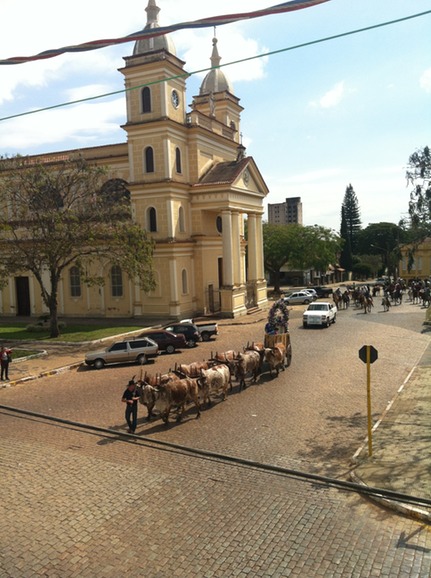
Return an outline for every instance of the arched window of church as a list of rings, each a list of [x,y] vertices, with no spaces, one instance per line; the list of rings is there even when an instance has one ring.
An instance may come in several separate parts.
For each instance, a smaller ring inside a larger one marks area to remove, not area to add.
[[[142,113],[146,113],[151,112],[151,92],[149,87],[144,87],[142,90],[141,94],[142,102]]]
[[[79,268],[75,266],[72,266],[69,272],[70,288],[70,293],[71,297],[81,297],[81,280]]]
[[[111,289],[112,297],[121,297],[123,294],[123,286],[122,271],[120,266],[114,265],[111,269]]]
[[[154,155],[153,148],[148,146],[145,150],[145,172],[148,173],[153,173],[154,171]]]
[[[179,148],[177,147],[175,151],[176,167],[176,172],[178,173],[182,173],[181,158],[181,152]]]
[[[157,232],[157,215],[156,210],[154,207],[150,207],[147,212],[147,229],[151,232]]]
[[[182,272],[182,292],[183,294],[187,294],[188,292],[188,284],[187,273],[186,269],[183,269]]]
[[[185,232],[185,224],[184,209],[181,205],[179,208],[178,223],[180,233],[181,232]]]
[[[222,228],[222,218],[221,216],[217,216],[216,221],[216,225],[217,231],[221,234],[223,229]]]

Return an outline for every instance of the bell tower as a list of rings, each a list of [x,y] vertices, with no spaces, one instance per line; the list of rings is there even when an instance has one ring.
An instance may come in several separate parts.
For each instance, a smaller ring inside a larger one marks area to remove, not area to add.
[[[219,122],[222,126],[227,127],[233,131],[233,137],[236,143],[240,143],[240,114],[243,109],[239,104],[239,99],[234,94],[233,86],[220,67],[221,58],[218,51],[217,45],[218,39],[214,36],[212,41],[213,47],[211,57],[211,69],[205,77],[200,88],[199,95],[194,97],[193,109]]]
[[[168,35],[161,35],[136,41],[132,55],[124,58],[126,66],[120,70],[125,78],[127,114],[127,122],[123,127],[128,136],[129,154],[131,161],[131,181],[162,179],[172,178],[171,145],[172,136],[175,125],[184,127],[186,118],[186,80],[188,75],[184,68],[185,63],[177,57],[174,43]],[[147,23],[143,31],[153,30],[159,27],[158,16],[160,9],[154,0],[149,0],[146,10],[147,14]]]

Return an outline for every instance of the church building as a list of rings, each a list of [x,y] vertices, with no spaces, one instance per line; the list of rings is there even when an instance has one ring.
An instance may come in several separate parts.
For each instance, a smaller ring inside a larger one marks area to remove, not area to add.
[[[126,277],[119,267],[106,267],[102,273],[105,279],[104,287],[83,287],[73,266],[62,278],[59,293],[59,315],[67,317],[144,317],[180,319],[214,312],[228,318],[246,314],[249,309],[267,305],[267,291],[264,273],[262,229],[263,201],[269,191],[252,157],[247,156],[241,141],[241,106],[230,82],[219,66],[220,60],[216,37],[212,41],[211,68],[191,102],[187,105],[186,84],[188,75],[169,34],[136,40],[132,55],[124,57],[124,65],[120,71],[124,77],[127,120],[123,126],[127,139],[124,143],[37,155],[38,160],[50,162],[80,153],[88,162],[108,167],[110,179],[121,179],[130,192],[133,219],[150,233],[155,242],[154,265],[157,287],[149,293],[143,292],[135,281]],[[45,313],[38,285],[31,275],[24,274],[9,280],[9,286],[0,292],[1,315],[40,315]],[[147,22],[144,30],[157,28],[160,9],[154,0],[149,0],[146,8]],[[244,234],[245,220],[247,224],[247,242]]]

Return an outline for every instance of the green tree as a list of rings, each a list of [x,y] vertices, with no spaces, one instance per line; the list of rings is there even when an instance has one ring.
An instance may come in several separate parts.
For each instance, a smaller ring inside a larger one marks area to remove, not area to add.
[[[50,337],[59,336],[58,319],[58,292],[61,276],[65,269],[73,265],[78,266],[83,283],[103,285],[103,278],[97,273],[103,265],[118,265],[146,291],[155,287],[152,260],[154,244],[145,231],[131,220],[130,194],[122,180],[107,181],[105,169],[87,163],[82,157],[76,157],[53,164],[34,161],[25,157],[15,157],[0,160],[0,248],[2,256],[0,268],[0,278],[5,287],[8,276],[30,271],[40,286],[42,299],[50,313]]]
[[[274,282],[274,291],[280,291],[280,270],[282,266],[288,263],[292,269],[307,269],[326,270],[328,264],[336,262],[341,248],[341,241],[339,236],[329,229],[319,226],[304,226],[295,224],[287,225],[275,225],[264,223],[263,228],[263,237],[265,269],[273,274]]]
[[[357,196],[351,184],[349,184],[346,189],[342,205],[342,211],[344,208],[344,213],[346,232],[350,242],[351,251],[355,254],[357,249],[356,238],[357,240],[357,235],[361,229],[361,224],[360,213]]]
[[[343,241],[343,245],[341,250],[339,262],[341,267],[348,271],[351,271],[353,266],[353,258],[351,246],[350,235],[348,234],[348,230],[347,223],[345,215],[345,209],[342,205],[341,212],[341,219],[340,236]]]
[[[329,264],[337,262],[342,243],[340,237],[332,230],[318,225],[299,227],[295,232],[292,242],[291,253],[288,262],[293,268],[304,269],[326,270]]]
[[[263,237],[264,265],[266,270],[272,274],[274,281],[274,291],[280,292],[280,268],[288,261],[291,248],[291,243],[292,229],[298,227],[295,225],[275,225],[267,223],[263,223]]]
[[[406,173],[407,182],[414,187],[410,195],[409,210],[409,214],[412,228],[416,233],[416,238],[423,237],[431,233],[431,153],[429,147],[425,146],[422,150],[418,149],[409,158],[408,167]]]
[[[394,277],[397,277],[397,268],[400,258],[400,244],[404,242],[405,238],[405,232],[402,227],[393,223],[383,222],[370,224],[358,234],[358,249],[360,253],[374,255],[380,255],[384,273]]]

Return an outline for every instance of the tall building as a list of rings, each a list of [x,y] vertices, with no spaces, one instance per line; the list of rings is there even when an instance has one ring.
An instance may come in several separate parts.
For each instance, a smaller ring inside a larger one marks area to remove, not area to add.
[[[123,127],[128,140],[118,144],[38,155],[37,160],[49,162],[79,153],[89,161],[108,167],[110,179],[121,179],[130,192],[133,219],[150,233],[155,242],[154,264],[157,286],[151,293],[144,293],[133,279],[126,278],[122,271],[101,264],[105,287],[80,287],[80,280],[73,265],[60,282],[59,314],[64,316],[189,317],[212,311],[230,317],[243,316],[251,306],[264,306],[267,302],[263,257],[262,227],[263,201],[269,191],[253,158],[246,155],[240,139],[241,106],[231,84],[219,66],[220,60],[216,37],[212,42],[211,67],[187,111],[186,81],[188,75],[169,35],[137,40],[131,55],[125,57],[121,72],[124,76],[127,120]],[[9,285],[0,292],[0,310],[3,315],[39,315],[46,312],[36,282],[31,273],[9,279]],[[147,22],[144,30],[159,28],[156,0],[149,0],[146,8]],[[244,236],[244,220],[248,221],[248,244]]]
[[[302,204],[300,197],[291,197],[286,199],[285,203],[268,204],[268,222],[271,224],[290,224],[294,223],[303,225]]]

